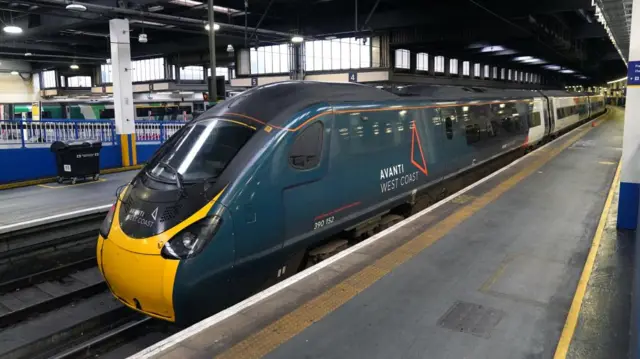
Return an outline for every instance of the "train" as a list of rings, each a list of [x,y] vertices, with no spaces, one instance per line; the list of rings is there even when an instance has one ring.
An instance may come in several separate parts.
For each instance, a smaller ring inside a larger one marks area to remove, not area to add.
[[[179,130],[157,152],[129,184],[122,188],[101,227],[97,242],[97,259],[100,270],[112,294],[127,306],[146,315],[176,323],[191,323],[214,313],[298,272],[319,256],[330,256],[333,249],[357,242],[410,216],[420,200],[455,176],[483,165],[496,158],[532,149],[606,111],[603,97],[557,91],[524,91],[413,85],[387,91],[357,84],[290,81],[256,87],[218,104]]]
[[[114,107],[112,100],[93,100],[89,101],[75,100],[65,100],[63,101],[45,101],[41,102],[40,119],[44,120],[49,119],[97,120],[104,119],[111,119],[115,118]],[[202,101],[158,101],[160,100],[146,101],[136,100],[134,105],[135,107],[135,121],[151,120],[162,121],[179,121],[190,120],[199,114],[203,113],[205,109],[215,104]],[[14,119],[32,118],[32,104],[14,104],[12,114]]]

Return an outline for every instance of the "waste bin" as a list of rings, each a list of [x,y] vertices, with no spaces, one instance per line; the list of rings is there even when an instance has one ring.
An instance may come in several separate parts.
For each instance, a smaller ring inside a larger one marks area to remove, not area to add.
[[[75,184],[79,178],[85,179],[89,178],[95,180],[99,180],[100,165],[99,167],[100,157],[100,151],[102,147],[101,141],[91,140],[84,140],[80,141],[73,141],[67,142],[57,141],[52,144],[50,150],[56,155],[57,173],[57,182],[61,183],[66,180],[70,180],[72,184]]]

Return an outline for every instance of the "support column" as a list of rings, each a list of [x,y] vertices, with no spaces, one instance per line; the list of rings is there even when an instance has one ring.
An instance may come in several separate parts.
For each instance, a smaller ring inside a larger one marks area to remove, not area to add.
[[[133,95],[131,73],[130,37],[129,24],[128,19],[113,19],[109,21],[113,88],[113,94],[116,132],[120,144],[122,157],[122,165],[125,167],[137,164],[137,158],[135,132]]]
[[[636,230],[638,222],[638,211],[640,195],[640,122],[639,118],[640,114],[640,0],[634,0],[632,12],[628,72],[628,79],[624,125],[622,163],[617,224],[618,228]]]

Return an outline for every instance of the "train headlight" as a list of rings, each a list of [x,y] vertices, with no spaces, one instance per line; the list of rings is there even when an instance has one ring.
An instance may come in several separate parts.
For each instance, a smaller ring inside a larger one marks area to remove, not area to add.
[[[180,232],[166,243],[161,250],[162,257],[169,259],[188,259],[198,254],[203,250],[207,243],[211,241],[223,221],[219,216],[214,215],[205,218],[191,225]]]
[[[105,239],[106,239],[110,231],[111,227],[114,217],[115,212],[116,204],[113,204],[111,208],[109,210],[106,217],[104,219],[99,231],[100,235]]]

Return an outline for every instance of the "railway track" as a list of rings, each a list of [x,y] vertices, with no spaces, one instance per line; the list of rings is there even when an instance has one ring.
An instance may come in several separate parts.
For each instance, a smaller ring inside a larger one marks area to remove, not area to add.
[[[100,224],[105,216],[105,212],[101,212],[70,219],[7,232],[0,233],[0,282],[9,282],[30,277],[37,280],[36,273],[45,273],[56,267],[62,267],[88,258],[95,255],[95,242]],[[15,286],[21,286],[20,282],[15,282]],[[59,269],[64,272],[64,267]]]

